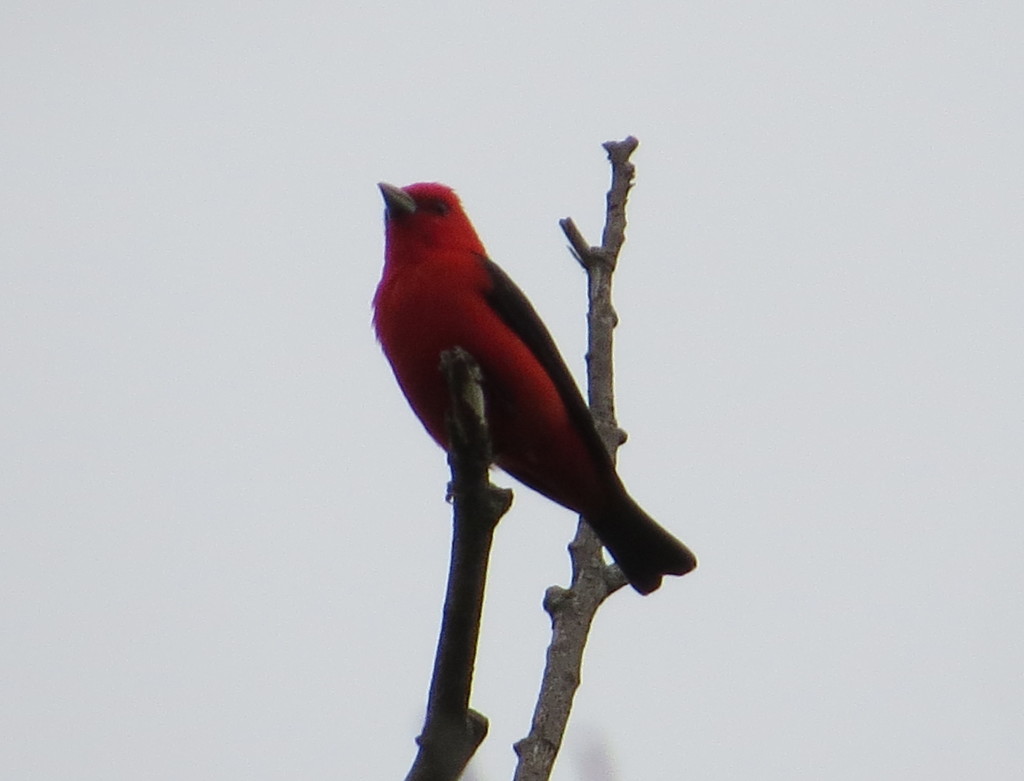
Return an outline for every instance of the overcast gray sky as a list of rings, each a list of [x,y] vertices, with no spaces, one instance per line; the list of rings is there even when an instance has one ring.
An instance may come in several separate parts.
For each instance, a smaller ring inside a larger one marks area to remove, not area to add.
[[[620,454],[621,473],[638,501],[700,554],[701,569],[646,598],[622,591],[599,613],[557,779],[809,779],[1018,779],[1024,760],[1024,354],[1024,55],[1020,3],[818,2],[454,3],[5,3],[0,14],[0,776],[13,779],[398,779],[413,758],[436,637],[449,540],[445,461],[406,406],[371,334],[369,303],[382,266],[382,208],[375,182],[443,181],[457,189],[492,256],[522,285],[546,319],[577,376],[582,375],[584,284],[556,224],[570,214],[597,240],[608,173],[600,142],[634,133],[641,142],[627,245],[616,282],[618,413],[631,438]],[[513,741],[526,734],[549,630],[539,602],[547,585],[565,582],[572,515],[520,487],[496,538],[473,703],[492,723],[474,767],[477,779],[510,778]]]

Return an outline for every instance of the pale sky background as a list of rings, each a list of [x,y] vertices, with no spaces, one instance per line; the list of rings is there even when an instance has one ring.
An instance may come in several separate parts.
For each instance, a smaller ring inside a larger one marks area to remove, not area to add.
[[[371,334],[369,303],[382,266],[382,207],[375,183],[438,180],[456,187],[491,254],[533,298],[578,376],[582,375],[584,285],[556,223],[569,214],[597,241],[609,171],[600,142],[634,133],[641,141],[626,249],[616,283],[618,411],[631,440],[620,453],[622,475],[639,502],[698,551],[701,569],[646,598],[622,591],[598,615],[557,779],[1018,779],[1024,769],[1024,15],[1019,2],[821,2],[449,3],[7,3],[0,8],[0,771],[5,779],[401,779],[414,754],[435,642],[450,538],[445,461],[408,409]],[[496,538],[473,703],[492,723],[473,769],[475,779],[510,778],[513,742],[526,734],[549,633],[540,602],[546,586],[565,582],[573,516],[521,487]]]

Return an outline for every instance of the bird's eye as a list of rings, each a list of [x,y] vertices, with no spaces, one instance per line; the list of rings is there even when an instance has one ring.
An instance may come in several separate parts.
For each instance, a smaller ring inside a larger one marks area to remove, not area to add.
[[[433,201],[427,206],[431,211],[440,216],[446,215],[449,211],[448,205],[442,201]]]

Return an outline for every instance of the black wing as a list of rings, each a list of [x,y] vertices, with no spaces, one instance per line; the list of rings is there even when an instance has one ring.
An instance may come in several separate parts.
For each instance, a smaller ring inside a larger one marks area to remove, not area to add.
[[[492,282],[492,287],[486,297],[490,305],[499,316],[517,335],[539,361],[553,381],[573,423],[592,455],[613,480],[618,480],[609,455],[598,433],[591,413],[547,328],[523,292],[499,266],[488,258],[480,256]]]

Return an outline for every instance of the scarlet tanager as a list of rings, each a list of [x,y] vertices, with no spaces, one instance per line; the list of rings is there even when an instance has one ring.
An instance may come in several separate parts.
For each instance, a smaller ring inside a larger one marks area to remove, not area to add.
[[[629,497],[597,432],[591,414],[545,326],[519,287],[490,259],[452,189],[437,183],[419,183],[402,188],[380,183],[386,209],[385,265],[373,302],[375,331],[403,392],[428,432],[443,448],[447,448],[446,413],[449,395],[439,364],[442,352],[458,345],[471,354],[481,368],[486,411],[496,464],[521,482],[586,518],[637,591],[644,595],[660,587],[663,574],[682,575],[696,567],[695,554],[652,519]]]

